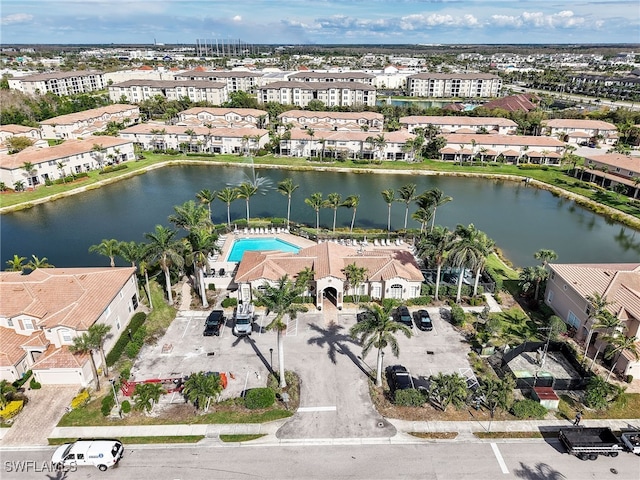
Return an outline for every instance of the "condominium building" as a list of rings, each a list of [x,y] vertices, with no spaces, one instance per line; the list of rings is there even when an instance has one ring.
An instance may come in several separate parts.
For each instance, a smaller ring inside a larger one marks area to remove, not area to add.
[[[269,122],[269,116],[267,111],[257,109],[245,108],[200,107],[194,107],[178,113],[178,120],[177,125],[184,126],[211,126],[212,128],[221,127],[253,127],[264,128]]]
[[[257,97],[260,103],[274,102],[284,104],[295,105],[299,107],[305,107],[313,100],[318,100],[328,107],[339,106],[354,106],[358,105],[375,106],[376,102],[376,89],[371,85],[367,85],[361,82],[323,82],[317,81],[311,82],[281,81],[259,87]]]
[[[120,104],[115,104],[107,106],[55,117],[41,122],[42,138],[49,139],[66,139],[83,138],[92,135],[93,133],[105,130],[110,122],[121,124],[126,126],[138,122],[140,115],[139,109],[136,105]]]
[[[550,119],[542,122],[546,134],[559,138],[566,142],[575,144],[588,143],[597,143],[602,142],[609,145],[616,143],[618,139],[618,134],[617,127],[611,123],[599,120],[577,119]]]
[[[165,81],[155,80],[131,80],[116,84],[108,86],[110,100],[115,102],[124,100],[128,102],[137,103],[141,102],[159,95],[170,100],[178,100],[185,97],[194,102],[207,102],[214,105],[219,105],[227,101],[228,98],[227,87],[225,83],[218,83],[206,81],[188,80]]]
[[[456,116],[406,116],[399,119],[400,124],[410,132],[414,132],[416,128],[424,128],[432,125],[439,128],[442,133],[477,133],[480,131],[486,133],[494,133],[504,135],[516,133],[517,125],[514,121],[506,118],[496,117],[478,117]]]
[[[330,112],[299,110],[291,110],[282,113],[278,116],[278,120],[285,125],[290,125],[294,128],[310,128],[316,130],[325,130],[336,131],[340,130],[357,131],[380,132],[383,130],[384,122],[384,115],[374,112]]]
[[[491,74],[479,73],[445,74],[446,73],[421,73],[408,77],[407,82],[408,95],[414,97],[448,98],[455,97],[455,98],[494,97],[498,95],[502,86],[502,80],[497,76]]]
[[[226,84],[228,92],[242,91],[254,93],[262,74],[258,72],[242,71],[204,71],[196,69],[190,71],[179,73],[175,75],[175,80],[204,81],[222,83]]]
[[[21,77],[11,78],[8,80],[10,89],[14,89],[29,94],[39,94],[52,93],[56,95],[69,95],[106,89],[107,83],[103,72],[93,71],[72,71],[70,72],[54,72],[37,74]]]
[[[315,82],[358,82],[373,86],[375,82],[375,75],[363,72],[354,71],[338,72],[324,72],[303,71],[292,74],[288,76],[288,81]]]

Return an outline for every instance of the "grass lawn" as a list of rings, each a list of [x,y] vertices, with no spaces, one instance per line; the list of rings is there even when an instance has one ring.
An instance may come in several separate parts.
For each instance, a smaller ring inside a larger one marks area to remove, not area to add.
[[[602,410],[593,410],[585,408],[583,405],[577,402],[567,395],[561,395],[561,399],[559,403],[559,408],[555,416],[560,419],[567,419],[572,420],[578,410],[583,410],[583,420],[594,419],[636,419],[640,418],[640,393],[623,393],[613,402],[609,404],[609,408]]]
[[[144,436],[122,437],[117,438],[126,445],[129,444],[155,444],[178,443],[196,443],[206,437],[203,435],[191,435],[189,436]],[[78,438],[48,438],[48,445],[61,445],[67,443],[75,442]]]
[[[239,434],[235,435],[220,435],[219,437],[221,441],[228,443],[240,442],[244,442],[254,440],[266,436],[266,434]]]
[[[164,273],[159,274],[157,281],[150,281],[151,295],[154,309],[149,312],[145,325],[148,337],[157,337],[163,334],[175,318],[177,311],[175,307],[169,306],[165,298],[165,292],[163,288],[164,282]]]
[[[458,436],[458,432],[410,432],[409,434],[415,437],[426,439],[454,439]]]
[[[557,438],[558,434],[557,432],[543,432],[537,431],[523,432],[519,431],[517,432],[473,432],[474,436],[482,439],[505,438]]]

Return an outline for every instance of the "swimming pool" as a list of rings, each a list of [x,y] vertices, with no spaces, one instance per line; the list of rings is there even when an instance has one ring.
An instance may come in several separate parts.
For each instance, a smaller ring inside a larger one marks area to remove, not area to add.
[[[285,252],[290,252],[297,253],[301,248],[276,238],[245,238],[235,240],[227,258],[227,261],[232,262],[240,262],[243,256],[245,251],[258,251],[277,250]]]

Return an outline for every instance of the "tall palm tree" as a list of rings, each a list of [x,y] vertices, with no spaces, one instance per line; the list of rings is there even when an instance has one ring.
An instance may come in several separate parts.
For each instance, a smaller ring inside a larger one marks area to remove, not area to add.
[[[589,317],[587,320],[590,324],[585,344],[585,349],[584,353],[586,357],[594,328],[595,319],[603,315],[603,312],[608,311],[607,307],[613,303],[608,301],[605,296],[595,291],[592,295],[587,295],[586,299],[589,303]]]
[[[217,250],[216,242],[218,238],[217,234],[207,229],[197,229],[191,231],[187,237],[190,247],[188,250],[188,261],[193,264],[195,277],[197,284],[197,289],[200,293],[202,304],[204,308],[208,308],[209,304],[207,299],[204,278],[204,272],[209,270],[208,258],[209,254]]]
[[[357,303],[359,302],[360,294],[360,285],[366,280],[368,271],[367,267],[358,267],[355,263],[351,263],[346,266],[343,270],[346,278],[345,286],[345,290],[354,290],[355,302]]]
[[[227,208],[227,224],[230,228],[230,205],[233,201],[237,199],[237,190],[229,187],[224,188],[224,189],[217,193],[217,198],[226,204]]]
[[[419,256],[431,265],[435,265],[437,270],[436,275],[436,281],[434,297],[437,302],[439,299],[439,287],[442,267],[446,264],[452,244],[453,238],[453,234],[446,227],[438,226],[426,235],[426,248],[419,250]]]
[[[456,302],[460,304],[461,298],[461,291],[465,269],[468,267],[472,267],[477,264],[481,253],[474,239],[475,232],[475,228],[472,224],[467,227],[458,224],[455,233],[457,238],[452,245],[451,258],[451,263],[459,269],[458,282],[458,286],[456,298]]]
[[[376,376],[376,386],[382,387],[382,365],[383,351],[386,347],[390,347],[394,356],[398,357],[400,351],[397,339],[395,334],[399,332],[403,334],[409,339],[412,335],[411,329],[405,325],[395,321],[391,313],[396,304],[395,302],[384,302],[384,307],[374,303],[365,304],[360,306],[365,310],[364,320],[353,325],[349,332],[352,338],[356,339],[362,346],[362,357],[364,358],[373,348],[377,349]]]
[[[18,254],[14,254],[13,258],[10,260],[6,261],[6,265],[7,264],[9,268],[6,270],[11,271],[24,271],[25,267],[27,266],[23,263],[26,261],[26,257],[22,257],[17,255]]]
[[[353,208],[353,213],[350,228],[350,233],[352,233],[354,225],[357,209],[359,205],[360,201],[360,195],[349,195],[345,200],[342,205],[347,208]]]
[[[593,330],[604,329],[604,333],[603,337],[607,338],[613,335],[614,331],[621,326],[621,322],[619,318],[607,310],[603,310],[600,315],[596,317],[595,322],[593,325]],[[600,352],[603,342],[600,343],[593,358],[591,363],[590,368],[592,368]]]
[[[478,230],[474,240],[479,252],[475,266],[475,277],[473,291],[473,296],[476,297],[481,273],[486,263],[487,258],[493,253],[495,246],[495,242],[485,234],[487,233]]]
[[[429,203],[433,211],[431,230],[433,230],[435,223],[437,208],[444,205],[454,199],[450,196],[445,195],[439,188],[433,188],[429,190],[424,194],[429,198]]]
[[[78,336],[74,337],[73,344],[69,346],[69,351],[73,353],[87,354],[91,362],[92,370],[96,383],[96,390],[100,390],[100,383],[96,365],[93,355],[94,352],[99,352],[102,358],[103,364],[103,371],[106,377],[108,373],[106,362],[104,355],[103,347],[104,339],[111,327],[104,324],[94,324],[85,332]]]
[[[335,232],[337,212],[337,210],[340,206],[342,202],[342,196],[338,193],[330,193],[325,201],[324,206],[333,210],[333,216],[332,231]]]
[[[393,189],[386,189],[381,192],[381,194],[385,202],[388,206],[388,216],[387,229],[390,234],[390,226],[391,208],[392,204],[395,200],[395,190]]]
[[[95,252],[110,259],[110,266],[115,268],[115,258],[119,253],[119,246],[120,242],[115,239],[104,239],[98,244],[89,246],[89,252]]]
[[[168,217],[168,220],[177,227],[189,232],[196,229],[207,228],[211,228],[212,226],[210,214],[207,209],[203,204],[197,204],[192,199],[180,205],[174,207],[174,213]]]
[[[310,139],[309,146],[309,156],[311,156],[311,154],[313,147],[313,140],[315,133],[314,129],[308,128],[307,127],[306,132]]]
[[[316,233],[319,234],[319,213],[320,209],[324,206],[324,203],[321,192],[316,192],[309,197],[304,200],[306,204],[310,206],[316,213]]]
[[[238,186],[236,190],[237,198],[245,199],[246,203],[246,215],[247,225],[249,224],[250,212],[250,198],[258,193],[258,187],[248,182],[244,182]]]
[[[152,293],[151,292],[148,274],[149,267],[148,252],[148,245],[141,243],[140,246],[142,252],[141,257],[139,261],[139,265],[140,273],[144,276],[146,288],[147,297],[149,302],[149,308],[153,309]]]
[[[374,146],[376,150],[379,154],[379,158],[381,162],[383,159],[384,150],[385,150],[387,143],[386,139],[383,133],[379,133],[374,139]]]
[[[179,244],[174,238],[178,231],[176,231],[157,224],[153,233],[145,233],[145,238],[150,241],[148,248],[148,257],[151,262],[157,261],[164,273],[168,299],[168,304],[173,306],[173,298],[171,289],[170,266],[174,265],[180,267],[183,265],[184,261]]]
[[[406,205],[405,215],[404,222],[404,228],[406,231],[408,218],[409,206],[415,199],[417,186],[411,183],[403,186],[398,190],[399,197],[398,201],[404,202]]]
[[[300,304],[293,303],[294,299],[300,294],[300,287],[298,287],[285,275],[278,280],[275,285],[265,284],[263,290],[255,290],[255,298],[267,308],[266,315],[272,312],[276,314],[275,318],[266,326],[266,330],[276,330],[277,334],[277,342],[279,366],[280,387],[284,389],[287,385],[285,377],[284,358],[284,346],[282,333],[286,330],[287,325],[283,320],[286,314],[292,321],[296,318],[298,313],[307,311],[306,307]]]
[[[549,273],[543,266],[527,266],[519,273],[519,284],[523,291],[528,292],[533,288],[534,290],[534,294],[533,298],[536,302],[538,299],[539,287],[548,277]]]
[[[416,220],[421,225],[420,229],[420,233],[423,233],[425,227],[431,220],[433,216],[433,211],[425,208],[419,207],[412,215],[412,219]]]
[[[605,355],[608,358],[615,358],[609,371],[607,378],[608,381],[618,363],[620,358],[625,351],[629,352],[636,362],[640,360],[640,350],[638,346],[638,338],[635,336],[626,336],[625,333],[607,337],[608,342],[612,345],[612,349],[609,353]]]
[[[30,270],[34,270],[38,268],[54,268],[54,265],[50,264],[48,261],[47,257],[44,257],[40,258],[32,254],[31,259],[27,264],[26,267],[30,269]]]
[[[111,325],[96,323],[88,328],[88,333],[92,344],[97,351],[100,355],[101,359],[101,363],[103,371],[103,374],[106,378],[108,375],[108,366],[106,360],[104,349],[104,342],[111,329]]]
[[[543,266],[547,267],[546,266],[549,262],[557,259],[559,257],[555,251],[548,249],[540,249],[534,253],[534,258],[541,261]]]
[[[118,243],[117,250],[117,255],[124,259],[125,261],[130,262],[132,267],[135,267],[139,260],[143,257],[144,253],[144,244],[138,243],[134,241],[122,241]]]
[[[186,381],[182,392],[188,400],[194,404],[199,409],[206,410],[212,398],[216,397],[223,389],[219,376],[201,371],[190,375]]]
[[[306,267],[298,273],[295,278],[295,287],[299,289],[303,294],[303,295],[307,293],[310,285],[312,281],[313,281],[315,277],[315,273],[313,269],[309,267]]]
[[[28,178],[28,183],[31,184],[31,180],[34,175],[35,169],[35,165],[31,162],[24,162],[21,168],[25,171]]]
[[[203,189],[196,194],[196,198],[198,198],[202,204],[205,204],[208,209],[210,219],[211,217],[211,203],[217,198],[217,193],[208,189]]]
[[[166,393],[161,384],[159,383],[142,383],[136,385],[132,397],[134,404],[134,409],[142,411],[151,412],[154,404],[158,402],[162,394]]]
[[[58,162],[56,162],[56,168],[60,171],[61,175],[61,177],[63,180],[63,184],[66,184],[66,177],[64,169],[65,165],[64,162],[60,161]]]
[[[278,183],[277,190],[283,195],[287,197],[288,202],[287,203],[287,227],[290,223],[290,209],[292,196],[295,191],[300,186],[294,184],[292,178],[287,178]]]

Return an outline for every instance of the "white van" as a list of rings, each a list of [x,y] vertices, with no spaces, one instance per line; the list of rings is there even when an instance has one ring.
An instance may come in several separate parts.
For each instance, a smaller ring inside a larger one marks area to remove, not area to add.
[[[61,469],[71,467],[88,465],[97,467],[101,471],[105,471],[110,467],[115,466],[122,457],[124,452],[123,444],[119,440],[113,439],[79,439],[76,442],[65,444],[57,448],[52,457],[52,464]]]

